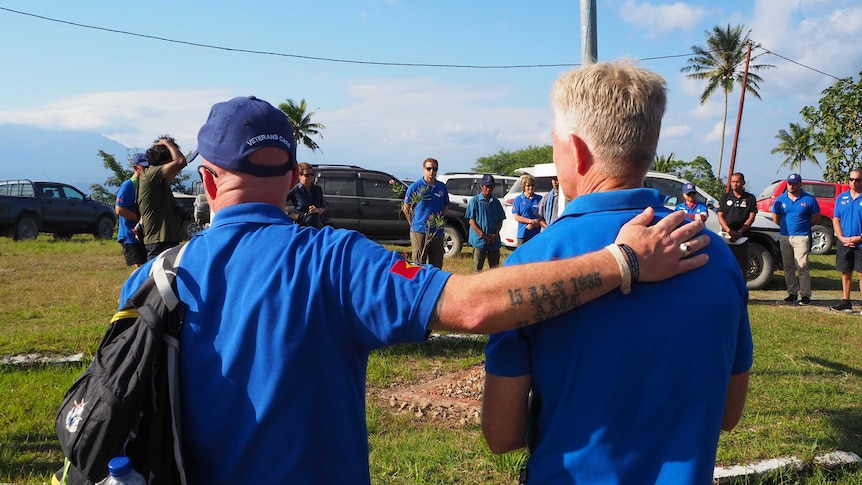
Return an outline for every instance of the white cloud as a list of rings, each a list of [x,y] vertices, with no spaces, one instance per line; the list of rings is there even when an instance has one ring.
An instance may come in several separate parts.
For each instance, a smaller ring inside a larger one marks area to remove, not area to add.
[[[625,0],[619,10],[619,15],[623,21],[637,28],[646,28],[650,37],[656,36],[677,30],[688,31],[697,26],[707,13],[704,9],[679,2],[671,4],[652,4],[648,2],[639,3],[635,0]]]
[[[688,136],[693,130],[692,126],[688,125],[673,125],[662,127],[661,134],[662,138],[682,138]]]
[[[21,124],[56,130],[81,131],[99,133],[128,147],[148,147],[157,136],[167,133],[175,137],[184,151],[193,149],[196,145],[197,130],[205,121],[210,108],[214,103],[228,99],[237,94],[224,90],[207,90],[203,91],[139,91],[87,93],[57,102],[36,107],[26,111],[0,111],[0,123]]]

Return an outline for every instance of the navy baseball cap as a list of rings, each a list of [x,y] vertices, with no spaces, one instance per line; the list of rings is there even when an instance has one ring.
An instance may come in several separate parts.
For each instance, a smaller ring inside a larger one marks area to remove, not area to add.
[[[139,165],[144,168],[149,167],[149,163],[146,157],[146,153],[139,153],[137,154],[136,154],[131,164],[132,166],[137,165]]]
[[[208,119],[198,132],[198,147],[188,161],[190,162],[199,154],[212,164],[227,170],[245,173],[259,177],[270,177],[284,175],[296,165],[296,143],[292,127],[285,114],[267,102],[252,96],[234,98],[228,101],[215,104],[211,109]],[[274,147],[283,149],[289,153],[289,160],[282,165],[270,166],[251,163],[248,158],[254,151],[265,147]]]
[[[796,173],[792,173],[794,174],[790,174],[787,178],[787,182],[790,183],[794,184],[796,183],[800,183],[802,179],[800,175]]]
[[[687,194],[692,192],[696,192],[696,188],[694,184],[692,183],[684,183],[682,187],[682,192],[683,194]]]
[[[493,176],[489,174],[484,174],[482,178],[481,185],[484,186],[493,186],[496,184],[495,180]]]

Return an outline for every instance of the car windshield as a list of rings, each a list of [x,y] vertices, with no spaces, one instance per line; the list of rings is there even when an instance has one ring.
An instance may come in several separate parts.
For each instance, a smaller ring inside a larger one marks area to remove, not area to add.
[[[778,181],[766,187],[758,197],[758,200],[767,199],[772,197],[776,189],[781,182],[782,181]]]

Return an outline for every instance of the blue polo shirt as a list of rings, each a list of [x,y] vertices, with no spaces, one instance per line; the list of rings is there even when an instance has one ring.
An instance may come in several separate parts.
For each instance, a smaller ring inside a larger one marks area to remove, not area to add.
[[[137,180],[134,178],[124,181],[118,190],[115,205],[132,211],[138,214],[138,207],[136,202],[137,188]],[[131,221],[121,216],[118,216],[118,233],[117,238],[118,242],[125,244],[134,244],[139,242],[135,237],[133,231],[137,221]]]
[[[836,197],[834,211],[834,217],[839,219],[840,226],[844,237],[849,237],[862,235],[862,193],[853,198],[849,190],[840,194]]]
[[[492,195],[488,200],[480,193],[471,198],[468,204],[465,215],[468,220],[473,219],[484,234],[499,234],[500,223],[505,219],[505,213],[499,200]],[[488,250],[496,250],[501,248],[501,239],[498,237],[494,243],[488,244],[471,229],[469,229],[469,242],[474,248]]]
[[[448,191],[446,185],[438,180],[432,186],[427,184],[423,177],[410,185],[405,195],[404,203],[413,205],[414,210],[411,231],[429,234],[429,228],[427,222],[429,217],[433,215],[439,214],[443,215],[444,208],[449,205],[449,200]],[[421,199],[418,204],[414,204],[414,194],[421,194]],[[433,235],[438,236],[443,234],[443,228],[441,227],[436,229]]]
[[[772,208],[772,212],[779,215],[780,235],[789,236],[809,236],[811,233],[811,216],[820,212],[819,205],[814,197],[802,190],[800,196],[794,201],[790,199],[787,192],[779,196],[775,201]]]
[[[634,282],[628,296],[617,290],[552,319],[518,330],[490,335],[486,350],[486,369],[489,374],[510,377],[530,375],[534,402],[540,410],[535,420],[536,437],[527,463],[529,483],[546,484],[617,483],[712,484],[713,469],[730,376],[746,372],[752,365],[752,340],[747,309],[747,289],[733,254],[719,236],[706,230],[711,243],[702,251],[710,257],[705,266],[659,283]],[[613,243],[620,226],[651,205],[659,218],[669,214],[658,191],[650,188],[578,195],[554,223],[507,258],[505,265],[558,259],[585,254]],[[551,288],[536,288],[524,297],[539,313],[555,311],[553,294],[575,295],[591,281],[584,275]],[[710,298],[691,298],[692,292],[710,290]]]
[[[539,208],[541,204],[542,196],[534,193],[532,197],[527,197],[523,192],[513,199],[512,213],[531,219],[535,219],[539,217]],[[529,239],[541,232],[541,226],[537,226],[531,230],[527,230],[527,224],[518,221],[518,228],[517,237],[521,239]]]
[[[423,341],[427,324],[449,275],[430,266],[412,264],[354,231],[304,228],[294,224],[280,208],[268,204],[248,203],[223,208],[214,215],[212,226],[190,239],[178,272],[178,295],[186,307],[180,345],[181,421],[189,483],[271,483],[370,484],[365,408],[367,359],[371,350],[392,344]],[[151,261],[133,274],[122,288],[122,302],[134,292],[149,273]]]
[[[709,214],[707,207],[705,204],[699,202],[695,202],[693,206],[689,208],[688,203],[684,202],[679,204],[675,207],[675,210],[680,211],[684,211],[688,214],[692,214],[696,215],[703,214],[708,218]]]

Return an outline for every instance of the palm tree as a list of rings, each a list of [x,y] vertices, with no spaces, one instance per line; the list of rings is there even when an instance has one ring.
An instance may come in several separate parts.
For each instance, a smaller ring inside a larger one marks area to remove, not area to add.
[[[789,127],[789,131],[781,129],[775,137],[781,142],[769,152],[773,154],[779,153],[787,156],[780,165],[778,171],[783,167],[789,167],[790,170],[801,174],[801,168],[804,161],[808,160],[820,167],[819,162],[815,156],[817,147],[813,139],[811,126],[804,126],[794,123],[790,123]]]
[[[285,103],[281,103],[278,107],[286,116],[292,125],[296,142],[301,143],[313,151],[317,150],[321,147],[310,137],[316,135],[322,137],[319,130],[324,130],[325,126],[319,123],[312,122],[311,118],[317,110],[313,110],[307,113],[307,105],[305,99],[302,99],[298,105],[293,99],[287,99]]]
[[[678,175],[681,169],[685,164],[685,161],[674,159],[675,155],[672,151],[669,155],[656,155],[654,160],[650,167],[650,170],[664,173],[668,173]]]
[[[746,59],[747,45],[750,41],[749,35],[751,31],[743,35],[743,24],[732,27],[728,23],[726,30],[716,25],[711,32],[707,32],[706,47],[692,46],[693,57],[687,60],[688,65],[682,68],[680,72],[691,72],[686,77],[708,81],[699,101],[703,104],[719,89],[724,93],[724,110],[718,171],[720,177],[722,167],[728,108],[728,97],[736,84],[742,85],[744,74],[744,66]],[[745,90],[761,100],[758,90],[763,79],[753,72],[775,66],[766,64],[750,64]],[[750,61],[756,60],[762,53],[752,57]]]

